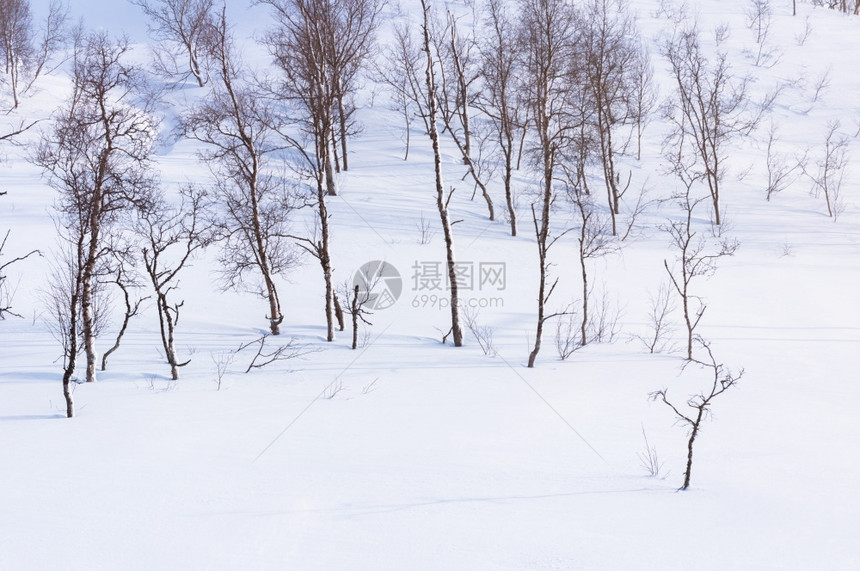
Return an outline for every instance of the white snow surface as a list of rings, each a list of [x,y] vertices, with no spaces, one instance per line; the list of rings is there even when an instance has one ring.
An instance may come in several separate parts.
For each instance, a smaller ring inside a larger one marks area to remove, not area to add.
[[[700,328],[722,363],[746,371],[738,387],[718,398],[697,442],[692,487],[679,493],[686,456],[686,433],[665,405],[648,401],[648,393],[666,387],[678,403],[695,392],[700,373],[684,365],[681,353],[650,354],[629,337],[647,329],[648,299],[665,279],[664,260],[675,256],[658,225],[678,213],[670,203],[642,218],[643,236],[625,243],[622,254],[592,262],[592,275],[622,309],[616,341],[588,346],[562,362],[554,351],[554,325],[549,323],[536,368],[524,367],[534,333],[538,276],[526,171],[518,173],[520,237],[511,238],[505,221],[489,222],[479,198],[473,201],[453,146],[446,146],[446,181],[458,187],[451,204],[458,260],[506,263],[505,290],[472,292],[476,301],[497,298],[478,318],[494,330],[495,356],[486,356],[469,333],[463,349],[440,343],[451,314],[425,304],[412,281],[415,262],[441,262],[445,256],[436,210],[429,139],[415,126],[409,160],[403,161],[402,126],[380,87],[372,98],[369,83],[360,116],[366,131],[352,142],[351,169],[339,177],[341,196],[330,200],[335,280],[342,284],[366,261],[387,260],[401,271],[405,291],[395,307],[373,313],[364,346],[352,352],[348,331],[326,344],[320,266],[310,257],[280,285],[286,318],[282,331],[316,352],[244,375],[250,353],[239,354],[217,389],[214,357],[262,335],[266,305],[250,295],[217,289],[214,247],[182,275],[179,293],[185,301],[176,348],[192,360],[174,383],[160,355],[155,307],[147,304],[97,383],[75,386],[76,418],[66,420],[62,401],[60,348],[49,333],[40,296],[57,244],[50,216],[55,195],[28,160],[27,146],[3,146],[0,230],[12,229],[3,261],[37,247],[45,252],[7,269],[16,291],[13,308],[25,318],[0,320],[0,569],[537,569],[860,569],[860,419],[860,359],[860,139],[859,19],[800,2],[794,18],[787,3],[774,4],[774,42],[783,56],[771,69],[756,69],[742,52],[754,45],[743,20],[747,2],[690,1],[705,32],[727,21],[732,70],[755,75],[752,97],[759,97],[782,81],[791,83],[757,132],[732,144],[723,195],[731,235],[742,243],[734,257],[723,259],[715,276],[694,286],[709,304]],[[820,154],[827,123],[837,118],[849,140],[849,165],[843,188],[846,210],[834,223],[804,177],[768,202],[764,198],[764,146],[770,121],[777,125],[784,152]],[[145,24],[136,8],[122,1],[74,2],[75,13],[89,25],[127,33],[145,60]],[[655,196],[667,197],[675,187],[658,156],[665,123],[657,117],[646,132],[643,161],[624,160],[634,169],[634,186],[648,181]],[[164,147],[158,159],[166,188],[211,176],[197,158],[198,145],[183,140]],[[574,301],[581,289],[573,233],[551,251],[552,275],[560,279],[550,310]],[[2,124],[49,116],[69,93],[68,77],[57,71]],[[230,1],[228,6],[250,66],[266,66],[265,52],[252,42],[269,21],[264,9]],[[654,39],[667,23],[654,15],[658,2],[634,1],[665,98],[671,85]],[[653,478],[640,467],[644,429],[665,467]],[[830,85],[813,105],[814,83],[829,69]],[[421,215],[433,224],[433,241],[420,245]],[[562,203],[554,215],[559,227],[576,216]],[[497,213],[505,207],[500,185],[493,184]],[[98,343],[107,349],[120,315]],[[812,32],[802,47],[795,39],[809,22]],[[198,97],[193,88],[172,98]]]

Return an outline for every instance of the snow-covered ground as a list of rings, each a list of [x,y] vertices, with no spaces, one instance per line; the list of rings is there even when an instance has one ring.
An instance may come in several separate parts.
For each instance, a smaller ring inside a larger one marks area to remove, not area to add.
[[[727,21],[733,71],[754,74],[753,98],[790,82],[761,128],[733,145],[723,192],[731,236],[742,244],[734,257],[723,259],[715,276],[694,286],[709,304],[700,328],[722,363],[746,371],[738,386],[719,398],[698,440],[691,489],[679,493],[686,455],[686,434],[666,406],[648,401],[648,393],[666,387],[679,403],[697,387],[694,367],[682,372],[682,354],[650,354],[631,336],[648,328],[648,299],[665,279],[663,260],[675,257],[658,225],[677,213],[670,204],[651,209],[642,220],[645,232],[616,255],[592,263],[592,274],[622,311],[616,341],[587,347],[560,361],[549,324],[536,368],[524,367],[534,332],[538,274],[526,193],[520,197],[521,236],[512,238],[504,221],[489,223],[479,199],[472,201],[453,147],[445,157],[447,182],[460,186],[451,203],[458,261],[505,266],[506,284],[479,284],[466,296],[482,307],[477,320],[493,330],[496,355],[486,356],[470,333],[463,349],[439,343],[451,316],[415,284],[416,269],[445,260],[432,179],[432,155],[427,137],[415,128],[409,160],[403,162],[402,127],[381,90],[360,115],[366,130],[353,144],[350,173],[340,176],[341,196],[330,200],[336,282],[349,281],[363,262],[389,261],[403,276],[403,292],[396,306],[373,313],[363,346],[352,352],[348,331],[326,344],[321,271],[311,257],[282,284],[286,334],[315,352],[244,375],[250,353],[238,354],[219,384],[215,361],[263,333],[265,306],[252,296],[218,291],[213,274],[215,250],[198,258],[182,278],[183,315],[178,328],[178,350],[192,359],[173,383],[160,356],[155,308],[146,306],[97,383],[76,386],[77,417],[64,419],[58,346],[48,331],[40,295],[56,244],[50,215],[54,196],[21,147],[2,147],[0,230],[12,229],[4,257],[39,248],[46,254],[9,267],[19,319],[0,320],[0,569],[860,569],[860,422],[857,412],[860,338],[860,138],[860,79],[855,60],[860,19],[809,5],[774,5],[773,42],[783,54],[777,66],[758,69],[742,53],[754,43],[743,21],[747,2],[695,1],[703,31]],[[771,120],[778,128],[784,152],[819,154],[828,122],[838,118],[849,140],[849,165],[844,184],[845,212],[834,223],[804,177],[768,202],[764,198],[764,145]],[[88,0],[73,7],[90,25],[128,31],[133,41],[144,41],[145,27],[135,7],[118,2]],[[559,279],[551,310],[576,300],[581,289],[575,239],[571,234],[550,252]],[[658,155],[665,124],[657,117],[646,132],[644,156],[634,175],[664,198],[674,190]],[[158,157],[166,184],[208,177],[190,142],[178,141]],[[42,80],[41,90],[5,121],[48,117],[68,93],[68,82],[60,73]],[[665,98],[670,86],[653,40],[666,23],[655,16],[657,2],[634,2]],[[269,21],[264,9],[230,1],[228,8],[246,37]],[[651,478],[641,467],[644,431],[664,466],[660,476]],[[814,84],[829,70],[829,85],[813,105]],[[433,240],[421,244],[421,216],[433,224]],[[558,206],[557,223],[576,219],[567,206]],[[808,23],[812,32],[802,47],[796,39]],[[245,53],[256,63],[260,50],[249,46]],[[497,212],[505,201],[495,185]],[[525,191],[527,173],[517,174]]]

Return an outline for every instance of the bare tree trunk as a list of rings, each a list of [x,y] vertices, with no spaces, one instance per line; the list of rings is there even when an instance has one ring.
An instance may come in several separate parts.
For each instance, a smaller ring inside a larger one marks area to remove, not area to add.
[[[325,311],[327,327],[327,341],[334,341],[334,290],[332,284],[332,272],[329,253],[329,237],[328,216],[325,201],[325,196],[321,187],[318,189],[319,211],[321,229],[321,243],[319,259],[323,270],[325,286]]]
[[[539,275],[538,309],[535,342],[528,359],[528,368],[533,368],[537,357],[541,348],[542,340],[543,327],[545,320],[546,282],[547,278],[546,265],[546,253],[544,248],[540,241],[540,231],[537,231],[538,240],[540,277]],[[533,216],[536,229],[539,227],[533,209]]]
[[[17,55],[12,52],[12,65],[8,67],[8,71],[10,78],[10,88],[13,98],[13,109],[17,109],[19,106],[19,90],[18,86],[19,80],[19,64],[17,61]]]
[[[98,245],[95,238],[92,238],[90,248],[85,265],[82,280],[81,307],[81,315],[83,328],[84,346],[86,358],[86,382],[94,382],[96,378],[96,365],[97,357],[94,345],[95,341],[95,321],[93,313],[93,289],[92,284],[96,259],[96,253],[95,249]]]
[[[685,490],[689,487],[691,476],[693,458],[694,442],[697,436],[703,413],[703,409],[700,408],[697,415],[696,422],[692,425],[690,435],[688,442],[688,451],[684,481],[681,490]]]
[[[72,294],[70,306],[68,335],[67,359],[62,380],[64,397],[66,404],[66,413],[68,419],[74,417],[74,407],[73,396],[71,390],[71,384],[77,362],[78,340],[77,308],[79,301],[77,292]]]
[[[174,345],[174,334],[175,326],[171,310],[166,297],[163,293],[159,292],[157,298],[157,308],[159,317],[160,331],[162,341],[162,345],[165,350],[165,358],[171,369],[171,376],[172,380],[179,380],[178,367]]]
[[[507,144],[504,149],[505,162],[504,171],[504,185],[506,202],[510,224],[512,237],[517,237],[517,217],[513,199],[513,195],[511,186],[512,180],[512,165],[513,139],[512,135],[507,134]]]
[[[541,221],[539,225],[533,206],[532,210],[539,253],[539,264],[540,277],[539,281],[538,314],[535,343],[532,351],[529,356],[528,367],[533,368],[541,347],[543,326],[547,318],[545,314],[545,304],[552,292],[552,286],[547,293],[547,254],[549,246],[548,241],[550,229],[550,217],[552,197],[552,188],[554,159],[550,143],[545,133],[541,133],[543,153],[544,172]]]
[[[138,312],[142,300],[140,299],[133,304],[131,302],[128,286],[123,281],[121,270],[117,277],[116,282],[123,293],[124,302],[126,310],[121,327],[117,335],[114,345],[103,353],[101,363],[101,370],[106,371],[108,357],[119,348],[122,339],[126,331],[130,321]]]
[[[347,132],[347,119],[343,99],[343,95],[340,91],[339,80],[338,78],[338,91],[337,98],[340,135],[341,150],[343,170],[347,172],[349,168],[348,163]]]
[[[717,156],[714,157],[713,171],[708,173],[708,179],[711,184],[711,192],[713,201],[714,215],[714,221],[717,226],[721,225],[721,219],[719,193],[719,182],[718,175],[719,161]]]
[[[337,321],[339,331],[345,331],[345,323],[343,311],[338,297],[336,293],[334,295],[334,307],[335,317]]]
[[[410,149],[411,136],[410,131],[411,125],[411,121],[409,115],[409,110],[405,106],[403,111],[405,122],[405,133],[406,139],[405,144],[404,161],[407,161]]]
[[[337,134],[335,129],[331,129],[330,134],[330,142],[333,156],[333,160],[334,168],[335,173],[341,173],[341,164],[338,152],[338,145]]]
[[[428,113],[430,133],[434,155],[434,167],[436,184],[437,206],[442,224],[446,248],[448,274],[450,285],[450,299],[453,340],[455,347],[462,347],[462,332],[459,322],[459,301],[454,252],[453,238],[449,219],[442,175],[441,156],[437,126],[437,114],[436,89],[433,68],[434,64],[430,47],[430,38],[427,0],[421,0],[423,13],[423,36],[424,48],[427,58],[425,73],[428,102]]]
[[[66,404],[66,412],[67,418],[72,418],[74,415],[74,405],[73,396],[71,392],[71,371],[73,371],[75,363],[73,362],[69,365],[72,367],[70,372],[68,366],[64,372],[63,381],[63,391]]]
[[[259,266],[263,276],[269,308],[269,314],[266,318],[269,322],[271,335],[280,335],[279,327],[284,318],[280,306],[277,291],[270,270],[270,265],[266,247],[264,233],[260,224],[260,219],[258,198],[259,198],[256,184],[257,176],[257,161],[255,156],[253,160],[254,172],[248,182],[250,187],[249,195],[252,208],[252,220],[253,238],[259,260]]]
[[[326,138],[326,143],[324,147],[325,156],[323,157],[325,178],[327,193],[330,196],[337,196],[337,189],[332,164],[328,142]]]
[[[206,81],[202,74],[199,62],[196,56],[193,52],[193,50],[189,50],[189,68],[193,76],[197,82],[199,87],[205,87]]]
[[[608,122],[600,99],[598,96],[598,122],[599,138],[601,150],[601,161],[603,168],[604,178],[608,196],[608,203],[610,212],[612,229],[613,236],[617,235],[616,222],[616,216],[619,211],[619,204],[617,187],[615,182],[614,167]]]
[[[468,87],[465,75],[465,70],[460,55],[457,44],[458,35],[457,32],[456,19],[449,13],[449,20],[451,32],[450,45],[451,49],[451,53],[456,74],[457,86],[457,100],[455,106],[458,112],[463,129],[463,158],[464,164],[471,164],[471,133],[470,129],[468,105],[469,104]]]
[[[583,226],[580,239],[580,260],[582,279],[582,311],[583,311],[581,323],[581,345],[585,346],[588,341],[587,335],[588,313],[588,300],[589,296],[588,287],[588,280],[586,262],[586,257],[584,248],[586,229],[586,221],[583,221]]]
[[[360,316],[359,291],[360,291],[359,285],[355,285],[354,287],[351,305],[352,327],[353,331],[352,340],[352,348],[354,351],[357,347],[358,339],[358,324]]]

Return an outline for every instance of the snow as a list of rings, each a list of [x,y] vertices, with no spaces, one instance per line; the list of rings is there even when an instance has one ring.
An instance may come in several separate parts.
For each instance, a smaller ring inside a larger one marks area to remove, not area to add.
[[[360,115],[367,130],[354,141],[350,172],[340,176],[341,196],[330,201],[336,282],[346,282],[365,261],[385,260],[400,270],[405,291],[395,307],[371,315],[368,344],[351,352],[348,331],[325,343],[321,271],[311,257],[281,285],[285,312],[284,334],[318,351],[243,375],[251,354],[239,354],[217,390],[214,358],[262,335],[266,305],[249,294],[217,291],[214,249],[194,261],[177,292],[185,299],[176,349],[193,360],[173,383],[159,354],[155,308],[147,304],[97,383],[75,387],[76,418],[64,419],[58,346],[47,331],[40,295],[56,244],[50,215],[54,197],[22,147],[3,146],[0,230],[12,229],[4,257],[39,248],[46,254],[9,267],[19,319],[0,320],[0,569],[858,569],[860,520],[857,352],[860,347],[860,185],[857,174],[860,75],[850,54],[860,20],[800,2],[794,19],[788,6],[774,6],[774,41],[784,53],[773,69],[757,70],[741,53],[754,44],[743,20],[744,2],[692,2],[704,31],[728,20],[732,70],[755,74],[754,99],[790,81],[771,116],[786,151],[819,153],[828,121],[839,119],[850,144],[845,213],[834,223],[803,177],[766,203],[762,184],[767,126],[734,144],[723,192],[732,236],[742,243],[734,257],[723,259],[715,276],[695,286],[709,306],[700,328],[723,363],[746,372],[739,385],[718,399],[697,443],[691,489],[677,493],[684,471],[687,438],[666,407],[648,401],[648,393],[666,387],[678,401],[693,391],[700,374],[677,354],[650,355],[628,337],[647,328],[648,298],[664,279],[663,260],[675,256],[657,225],[675,213],[670,205],[648,211],[645,235],[591,267],[597,281],[621,307],[622,332],[615,342],[588,346],[562,362],[554,352],[554,324],[548,325],[536,369],[524,367],[534,332],[537,265],[523,172],[520,176],[520,238],[510,238],[505,221],[488,222],[479,198],[472,202],[453,148],[447,148],[445,179],[458,187],[451,204],[458,260],[506,263],[506,289],[472,292],[474,299],[497,298],[501,305],[481,309],[478,321],[494,328],[495,356],[485,356],[470,334],[463,349],[440,344],[450,316],[413,288],[413,264],[445,260],[435,207],[429,142],[416,126],[409,161],[402,161],[401,126],[380,95]],[[126,30],[134,42],[145,38],[144,18],[128,3],[88,0],[74,5],[88,25]],[[190,142],[166,145],[158,158],[166,185],[209,177]],[[645,157],[634,184],[648,180],[655,195],[666,196],[674,188],[659,160],[663,121],[656,119],[646,132]],[[552,309],[576,300],[580,287],[573,236],[550,252],[559,282]],[[68,93],[68,82],[58,72],[4,122],[47,117]],[[654,42],[666,21],[655,17],[656,2],[634,1],[658,76],[666,71]],[[244,10],[229,6],[244,39],[268,21],[260,7]],[[644,429],[665,467],[659,478],[649,477],[640,466]],[[811,105],[812,84],[828,69],[831,86]],[[436,230],[431,243],[420,244],[422,214]],[[265,55],[248,41],[248,60],[263,65]],[[813,32],[803,47],[795,40],[808,18]],[[575,218],[560,205],[554,219],[560,224]],[[200,91],[174,93],[177,102]],[[505,203],[495,186],[497,211]]]

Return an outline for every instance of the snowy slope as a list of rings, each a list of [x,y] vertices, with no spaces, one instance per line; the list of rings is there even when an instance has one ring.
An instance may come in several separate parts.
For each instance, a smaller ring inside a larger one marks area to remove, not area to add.
[[[7,256],[38,248],[47,254],[10,267],[19,319],[0,320],[0,569],[857,569],[860,563],[859,421],[856,414],[860,308],[855,292],[860,281],[860,75],[852,58],[860,19],[799,3],[796,18],[787,6],[774,6],[774,42],[784,55],[771,69],[755,68],[743,53],[753,42],[743,18],[746,2],[692,2],[704,30],[728,21],[732,70],[754,74],[753,98],[788,82],[765,126],[734,145],[723,190],[731,235],[742,243],[734,257],[722,260],[715,276],[697,286],[710,305],[700,329],[725,364],[746,372],[739,386],[718,399],[697,444],[692,488],[680,494],[687,440],[667,408],[647,400],[648,393],[666,387],[679,399],[695,385],[696,370],[681,371],[681,354],[649,355],[631,336],[647,328],[648,300],[665,278],[662,260],[674,257],[658,225],[677,213],[669,203],[643,217],[644,235],[613,256],[594,263],[597,281],[622,308],[617,341],[587,347],[563,362],[556,354],[550,325],[536,369],[524,367],[534,332],[537,280],[536,248],[528,217],[527,175],[519,172],[521,237],[511,239],[504,221],[489,223],[478,198],[473,202],[454,148],[446,148],[446,179],[459,188],[451,204],[459,261],[506,264],[507,287],[472,291],[481,323],[493,328],[496,356],[486,356],[470,334],[463,349],[439,343],[451,317],[413,283],[416,264],[442,262],[445,254],[437,221],[429,140],[415,128],[409,161],[402,161],[402,127],[380,91],[360,113],[366,130],[354,143],[351,170],[340,177],[341,196],[330,201],[336,281],[345,282],[365,261],[386,260],[402,273],[404,291],[396,306],[373,314],[364,347],[351,352],[348,332],[326,344],[320,268],[311,257],[282,284],[286,333],[316,352],[244,375],[251,354],[238,355],[217,389],[216,359],[263,333],[265,306],[252,296],[216,289],[213,250],[198,258],[182,279],[183,314],[176,347],[193,359],[174,384],[159,354],[156,309],[147,305],[97,384],[76,386],[77,418],[64,419],[58,346],[46,329],[40,295],[56,243],[50,215],[54,195],[27,159],[27,147],[2,147],[0,230],[11,229]],[[850,137],[845,211],[835,223],[803,178],[768,202],[764,198],[764,146],[770,121],[778,127],[783,151],[819,153],[828,122],[838,118]],[[126,31],[135,43],[146,39],[143,17],[127,3],[89,0],[73,7],[88,25]],[[193,143],[166,144],[158,159],[167,185],[209,177]],[[659,157],[664,124],[657,118],[646,133],[644,158],[634,175],[662,198],[674,190]],[[573,236],[552,250],[553,275],[560,278],[553,309],[575,301],[581,288]],[[2,123],[49,116],[68,93],[68,80],[59,74],[42,79],[41,90]],[[269,21],[263,8],[228,2],[251,63],[265,65],[264,53],[249,39]],[[671,85],[654,41],[667,22],[655,16],[657,2],[634,2],[665,97]],[[665,466],[659,478],[648,477],[640,465],[644,430]],[[431,243],[421,244],[421,216],[435,225]],[[826,71],[830,85],[813,105],[813,91]],[[801,47],[796,39],[809,22],[812,32]],[[560,206],[556,221],[575,220]],[[505,203],[496,185],[497,211]]]

